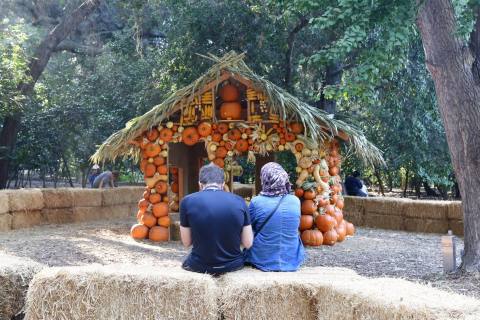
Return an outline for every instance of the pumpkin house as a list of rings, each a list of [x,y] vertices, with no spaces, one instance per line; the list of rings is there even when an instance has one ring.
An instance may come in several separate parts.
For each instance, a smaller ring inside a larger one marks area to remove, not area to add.
[[[340,153],[340,143],[344,143],[349,153],[355,153],[368,164],[383,163],[381,152],[365,138],[359,130],[344,122],[333,118],[323,111],[307,104],[271,82],[255,74],[244,62],[244,55],[231,52],[220,58],[209,56],[214,64],[206,73],[191,84],[179,90],[146,113],[128,122],[125,128],[111,135],[98,149],[91,159],[96,163],[114,160],[118,157],[132,157],[138,160],[146,185],[144,196],[139,202],[138,223],[132,227],[131,234],[136,239],[148,238],[154,241],[168,241],[171,218],[179,209],[179,202],[187,194],[198,191],[198,170],[204,164],[211,161],[224,169],[227,182],[231,188],[232,167],[237,156],[246,155],[251,162],[256,161],[257,172],[264,163],[271,161],[276,152],[291,151],[296,157],[298,179],[292,182],[295,186],[295,195],[301,199],[301,220],[300,231],[305,245],[333,244],[354,233],[354,226],[343,219],[342,189],[339,176],[342,159]]]

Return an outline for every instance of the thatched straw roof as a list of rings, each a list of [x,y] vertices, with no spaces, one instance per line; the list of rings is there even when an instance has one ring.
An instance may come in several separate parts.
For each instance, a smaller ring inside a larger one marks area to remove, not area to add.
[[[302,101],[268,80],[255,74],[246,64],[243,59],[245,55],[230,52],[220,58],[212,55],[206,58],[216,63],[211,67],[200,77],[191,84],[178,90],[160,104],[155,106],[146,113],[129,121],[124,128],[111,135],[98,149],[91,159],[95,163],[113,160],[120,156],[129,157],[138,155],[138,148],[129,143],[147,130],[168,119],[171,115],[190,102],[201,92],[202,88],[216,80],[220,80],[222,75],[226,73],[234,77],[247,79],[255,89],[264,93],[271,105],[274,112],[278,113],[281,119],[290,121],[294,120],[302,122],[305,128],[305,135],[315,140],[323,140],[338,136],[347,142],[351,152],[355,154],[368,165],[380,165],[384,163],[380,150],[367,140],[361,131],[343,121],[334,119],[325,112]]]

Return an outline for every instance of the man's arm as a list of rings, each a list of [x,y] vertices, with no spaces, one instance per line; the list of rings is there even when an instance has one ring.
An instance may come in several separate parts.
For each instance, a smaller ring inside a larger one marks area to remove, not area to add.
[[[100,189],[104,188],[103,187],[103,181],[104,183],[103,179],[101,179],[98,187]]]
[[[243,227],[241,235],[241,242],[242,246],[248,249],[253,245],[253,232],[251,224]]]
[[[192,245],[191,233],[191,229],[188,227],[186,227],[180,226],[180,231],[182,244],[186,247],[188,248],[189,247]]]

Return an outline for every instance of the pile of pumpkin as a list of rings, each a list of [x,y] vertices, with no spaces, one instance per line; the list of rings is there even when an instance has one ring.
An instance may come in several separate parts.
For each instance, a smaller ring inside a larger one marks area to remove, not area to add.
[[[168,192],[169,186],[168,184],[169,180],[167,161],[168,153],[168,144],[162,141],[162,137],[167,138],[173,136],[171,128],[159,129],[153,128],[142,135],[138,142],[141,149],[142,159],[139,167],[144,174],[146,185],[143,197],[138,203],[137,224],[133,225],[131,229],[131,236],[135,239],[149,239],[153,241],[165,241],[169,240],[169,230],[170,222],[169,211],[170,209]],[[170,205],[178,205],[178,198],[176,202],[172,202]],[[175,172],[171,173],[175,178]]]
[[[306,169],[299,166],[299,171],[305,175],[297,180],[295,194],[301,201],[301,214],[300,226],[301,238],[304,244],[309,246],[334,245],[335,243],[344,241],[346,237],[354,234],[355,230],[354,225],[344,219],[342,210],[344,206],[344,202],[341,194],[342,188],[338,174],[341,161],[338,142],[332,140],[328,154],[324,159],[316,160],[312,162],[312,166]]]

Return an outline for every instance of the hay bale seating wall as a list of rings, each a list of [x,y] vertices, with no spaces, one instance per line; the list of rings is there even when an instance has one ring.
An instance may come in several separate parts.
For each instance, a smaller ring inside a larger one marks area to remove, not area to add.
[[[463,215],[460,201],[447,201],[415,200],[398,198],[380,197],[374,197],[364,198],[345,196],[344,214],[346,219],[358,226],[362,226],[385,229],[432,233],[447,233],[449,229],[456,235],[463,236]]]
[[[451,293],[401,279],[381,278],[372,279],[363,277],[348,269],[319,267],[302,269],[295,273],[267,273],[248,268],[216,278],[203,274],[188,272],[172,266],[148,266],[113,265],[103,266],[48,268],[37,274],[32,281],[27,296],[25,320],[50,319],[233,319],[237,320],[248,319],[343,319],[347,320],[370,319],[386,320],[395,319],[480,319],[480,301],[473,298]]]
[[[135,215],[137,210],[136,206],[144,191],[144,187],[121,187],[113,189],[76,189],[72,188],[4,190],[0,191],[0,232],[46,224],[56,224],[91,221],[102,219],[127,217]]]

